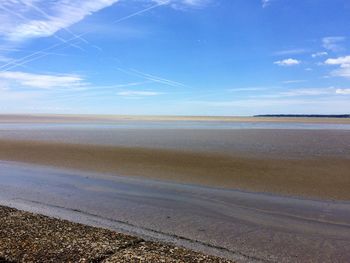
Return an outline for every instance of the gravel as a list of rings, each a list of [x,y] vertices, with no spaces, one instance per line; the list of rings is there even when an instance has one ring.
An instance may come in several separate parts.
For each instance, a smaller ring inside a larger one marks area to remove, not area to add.
[[[182,248],[160,243],[147,241],[140,238],[119,233],[104,229],[87,226],[67,221],[21,211],[14,209],[0,206],[0,263],[25,262],[89,262],[93,263],[102,262],[108,263],[117,262],[169,262],[173,263],[184,262],[213,262],[224,263],[232,261],[206,255]]]

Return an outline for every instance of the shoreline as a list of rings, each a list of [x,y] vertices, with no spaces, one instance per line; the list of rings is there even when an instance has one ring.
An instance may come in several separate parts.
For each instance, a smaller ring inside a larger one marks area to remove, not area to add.
[[[132,176],[184,183],[232,189],[237,189],[256,192],[262,192],[324,199],[349,200],[350,196],[349,188],[350,184],[350,178],[348,174],[350,167],[349,159],[338,157],[326,157],[298,159],[279,159],[243,156],[234,156],[222,154],[163,149],[94,145],[63,143],[44,141],[0,140],[0,160],[12,161],[63,168],[73,169],[126,176]]]
[[[0,206],[0,223],[2,227],[0,229],[0,262],[10,263],[15,262],[47,262],[51,261],[70,262],[155,262],[196,262],[229,263],[233,261],[204,254],[187,249],[164,243],[152,241],[146,241],[137,237],[120,233],[105,229],[93,227],[32,213],[22,211],[12,208]]]

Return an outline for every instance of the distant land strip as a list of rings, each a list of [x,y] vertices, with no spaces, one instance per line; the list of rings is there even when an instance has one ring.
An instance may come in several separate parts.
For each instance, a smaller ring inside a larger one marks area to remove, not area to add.
[[[299,118],[297,117],[306,118],[304,117],[313,118],[350,118],[350,114],[346,114],[330,115],[309,114],[308,114],[267,114],[263,115],[254,115],[254,117],[288,117]]]

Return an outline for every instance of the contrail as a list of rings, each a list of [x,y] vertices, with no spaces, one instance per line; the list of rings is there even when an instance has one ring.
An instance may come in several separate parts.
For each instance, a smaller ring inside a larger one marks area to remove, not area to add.
[[[26,60],[27,59],[32,57],[38,54],[40,54],[42,55],[45,51],[48,51],[60,46],[61,46],[65,43],[58,43],[46,48],[45,48],[23,57],[19,59],[15,59],[11,61],[0,67],[0,69],[2,69],[11,65],[18,62],[23,62],[27,63]],[[6,69],[1,72],[6,71],[9,69]],[[43,56],[39,56],[41,57]],[[30,61],[32,61],[31,59]]]
[[[12,48],[0,47],[0,51],[17,52],[33,53],[35,51],[32,51],[24,49],[16,48]],[[50,52],[46,52],[48,56],[49,55],[65,56],[69,56],[66,54]],[[44,51],[43,53],[45,53]]]
[[[82,51],[86,51],[86,50],[75,44],[69,43],[68,42],[68,41],[54,34],[53,36],[57,39],[66,44],[81,50]]]
[[[186,87],[190,87],[182,83],[174,81],[157,76],[149,74],[150,73],[145,73],[138,70],[133,69],[129,69],[132,71],[139,74],[145,76],[143,77],[147,77],[155,79],[161,81],[167,82],[167,83],[179,86]]]
[[[146,12],[156,8],[160,6],[166,5],[170,3],[170,0],[168,1],[166,1],[162,3],[157,4],[145,9],[139,11],[124,17],[113,21],[112,24],[118,23],[122,21],[126,20],[133,17]]]
[[[2,73],[10,70],[19,66],[23,66],[28,63],[30,62],[47,56],[47,53],[44,53],[40,52],[41,55],[25,61],[14,62],[11,63],[12,66],[7,67],[5,70],[0,71],[0,73]],[[3,66],[0,67],[1,69]]]
[[[179,87],[177,88],[184,87],[188,88],[190,87],[186,85],[178,82],[166,79],[149,74],[144,73],[133,69],[127,70],[121,68],[117,68],[117,70],[127,74],[143,78],[144,79],[163,84],[174,87]]]
[[[45,56],[39,56],[29,60],[26,60],[38,54],[42,54],[42,52],[48,51],[61,46],[65,45],[67,43],[58,43],[53,45],[35,52],[31,54],[15,60],[11,61],[0,67],[0,69],[5,69],[1,72],[7,71],[10,69],[5,68],[15,63],[20,63],[20,65],[22,65],[40,58]],[[134,13],[121,18],[113,21],[112,24],[115,24],[124,21],[133,17],[151,10],[167,4],[171,1],[167,1],[167,2],[160,3],[144,9]],[[77,39],[94,31],[95,30],[91,30],[84,33],[77,35],[77,36],[70,39],[66,40],[68,44],[69,43]],[[13,68],[15,67],[10,67]]]

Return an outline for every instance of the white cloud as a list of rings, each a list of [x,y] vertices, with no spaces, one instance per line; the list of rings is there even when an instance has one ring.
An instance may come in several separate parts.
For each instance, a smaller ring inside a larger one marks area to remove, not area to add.
[[[326,60],[325,63],[325,64],[332,65],[341,65],[342,67],[349,66],[350,64],[350,56],[343,56],[345,57],[331,58]]]
[[[43,89],[64,88],[71,88],[71,89],[87,85],[80,76],[67,74],[59,75],[37,74],[23,72],[13,71],[9,71],[7,72],[0,72],[0,80],[5,83],[9,86],[14,86],[22,88],[34,88]]]
[[[333,37],[326,37],[322,39],[323,47],[326,49],[330,50],[334,52],[336,52],[344,50],[344,48],[342,44],[342,42],[344,42],[346,38],[342,36],[335,36]]]
[[[330,65],[335,65],[339,66],[339,68],[335,70],[331,71],[331,76],[340,77],[350,78],[350,56],[343,56],[345,57],[331,58],[326,60],[325,63],[325,64]]]
[[[121,91],[116,94],[120,96],[131,97],[145,97],[161,95],[162,93],[151,91],[140,91],[132,90],[129,90],[125,91]]]
[[[350,88],[346,89],[336,89],[336,94],[346,95],[350,95]]]
[[[311,55],[313,58],[327,56],[328,54],[328,52],[318,52],[316,53],[315,53]]]
[[[301,63],[301,61],[295,59],[289,58],[287,59],[282,60],[278,61],[275,61],[274,64],[281,66],[292,66],[297,65]]]

